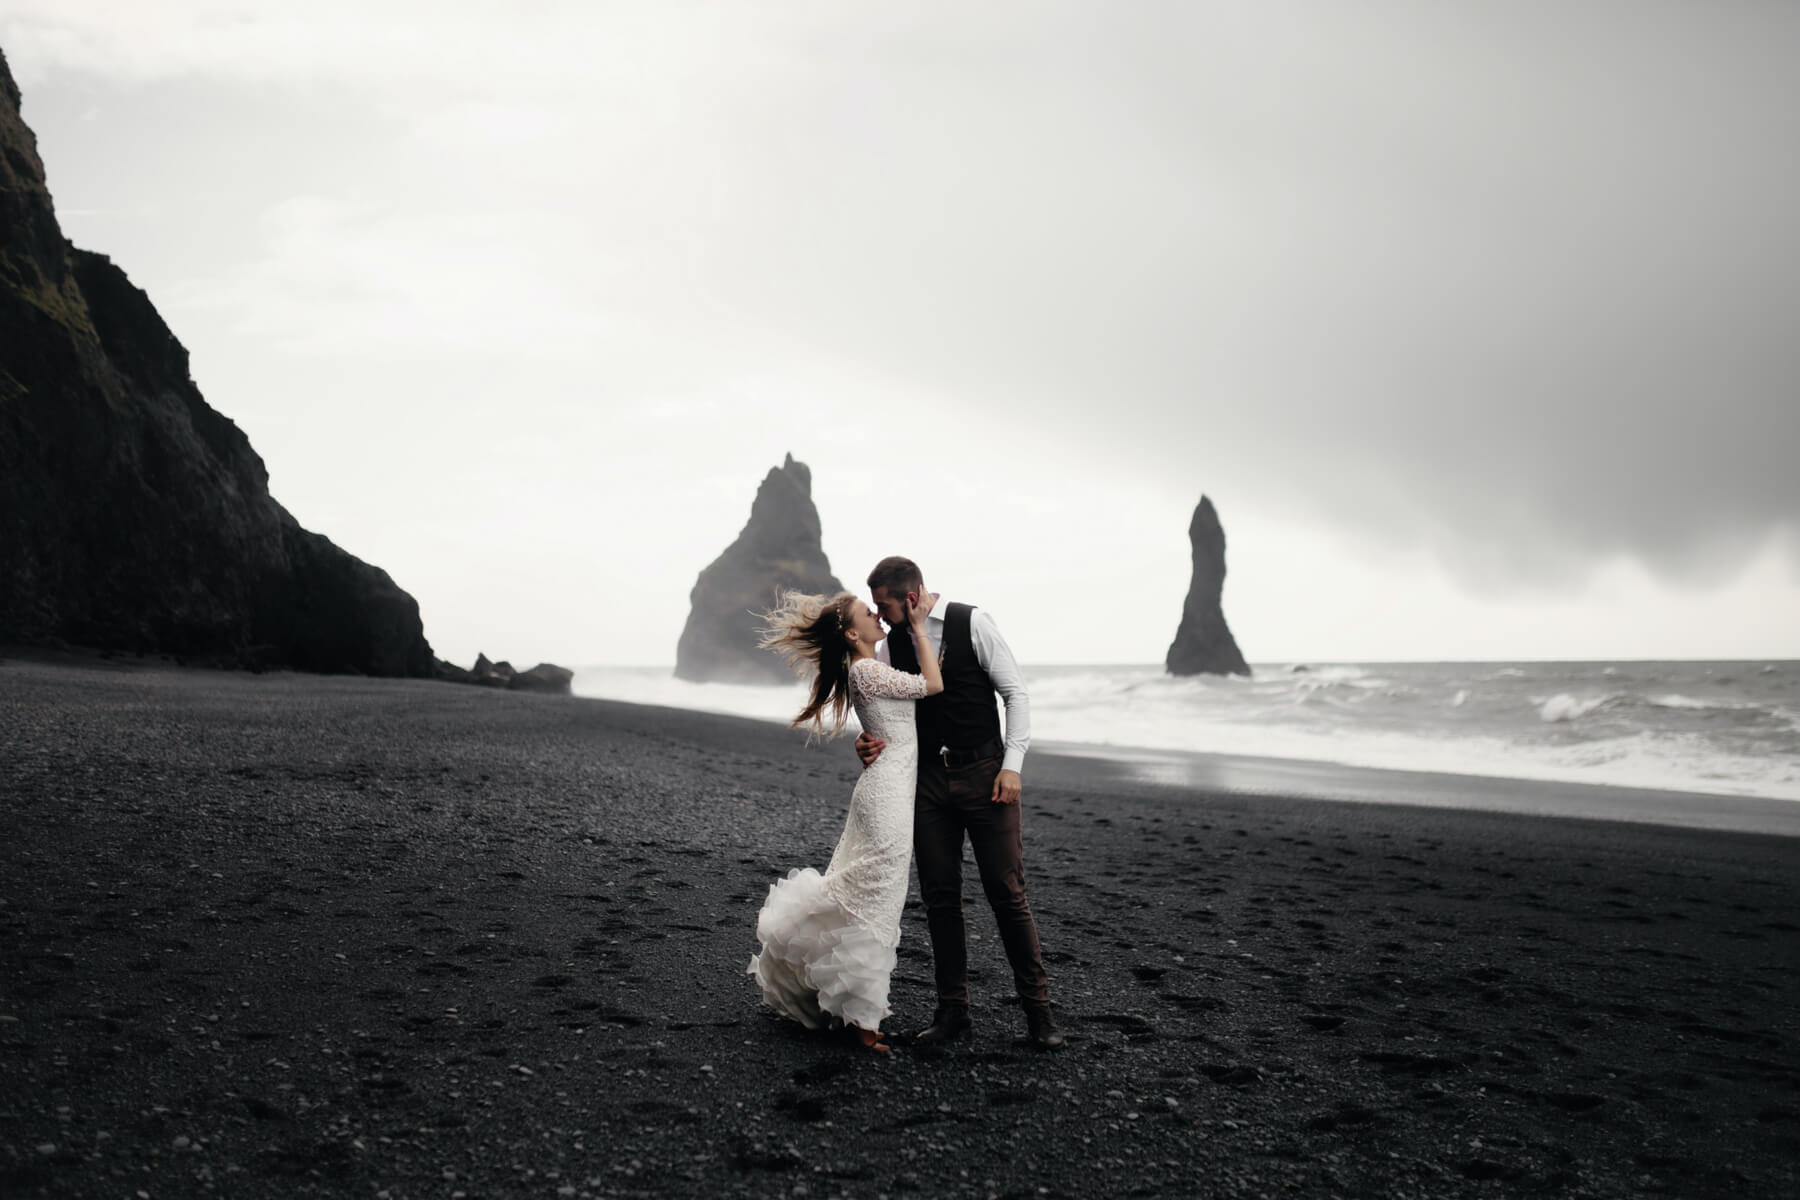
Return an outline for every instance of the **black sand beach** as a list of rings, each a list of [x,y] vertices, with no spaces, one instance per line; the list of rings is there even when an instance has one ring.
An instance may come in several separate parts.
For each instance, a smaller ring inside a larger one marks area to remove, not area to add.
[[[1311,1196],[1794,1196],[1800,1187],[1800,839],[1744,832],[1209,792],[1085,760],[1035,754],[1027,768],[1026,861],[1068,1049],[1043,1055],[1013,1041],[1022,1026],[986,909],[971,904],[977,1036],[946,1051],[899,1044],[886,1058],[803,1032],[766,1012],[744,975],[757,905],[778,873],[827,858],[856,769],[851,753],[747,720],[434,684],[8,659],[0,665],[0,1188],[5,1196]],[[921,914],[909,907],[890,1027],[905,1034],[930,1017],[929,961]]]

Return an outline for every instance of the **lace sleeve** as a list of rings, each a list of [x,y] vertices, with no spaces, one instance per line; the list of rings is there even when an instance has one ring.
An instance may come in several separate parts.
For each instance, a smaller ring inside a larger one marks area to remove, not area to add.
[[[899,699],[920,699],[926,696],[926,682],[923,676],[904,672],[872,658],[864,658],[854,663],[851,669],[853,678],[859,691],[866,696]]]

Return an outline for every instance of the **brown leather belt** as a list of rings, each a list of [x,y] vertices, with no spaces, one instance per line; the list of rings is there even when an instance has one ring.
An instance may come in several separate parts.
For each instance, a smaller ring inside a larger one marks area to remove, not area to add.
[[[986,759],[1002,756],[1004,749],[1004,742],[998,738],[994,738],[971,748],[953,749],[947,746],[941,747],[939,753],[947,769],[957,769],[975,764]]]

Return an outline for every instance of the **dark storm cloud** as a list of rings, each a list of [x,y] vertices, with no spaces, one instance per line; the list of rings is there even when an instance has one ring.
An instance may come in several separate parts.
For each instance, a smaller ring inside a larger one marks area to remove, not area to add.
[[[1617,4],[1208,10],[1067,8],[1023,26],[991,15],[948,40],[941,25],[822,30],[745,160],[730,165],[735,205],[718,232],[736,257],[730,285],[792,332],[1107,451],[1374,534],[1435,547],[1464,576],[1491,586],[1571,579],[1608,554],[1636,555],[1666,577],[1702,580],[1739,565],[1773,533],[1800,520],[1800,303],[1800,173],[1800,11],[1787,6]]]

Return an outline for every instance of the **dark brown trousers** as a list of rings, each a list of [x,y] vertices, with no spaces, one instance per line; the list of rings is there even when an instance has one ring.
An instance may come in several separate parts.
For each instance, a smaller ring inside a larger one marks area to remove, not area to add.
[[[1048,984],[1033,916],[1027,900],[1022,856],[1020,804],[995,804],[990,797],[1002,759],[995,757],[950,770],[935,756],[921,755],[914,819],[914,848],[922,898],[926,908],[939,1007],[968,1007],[966,935],[962,902],[962,867],[964,839],[970,844],[985,894],[994,912],[1019,997],[1027,1007],[1048,1007]]]

